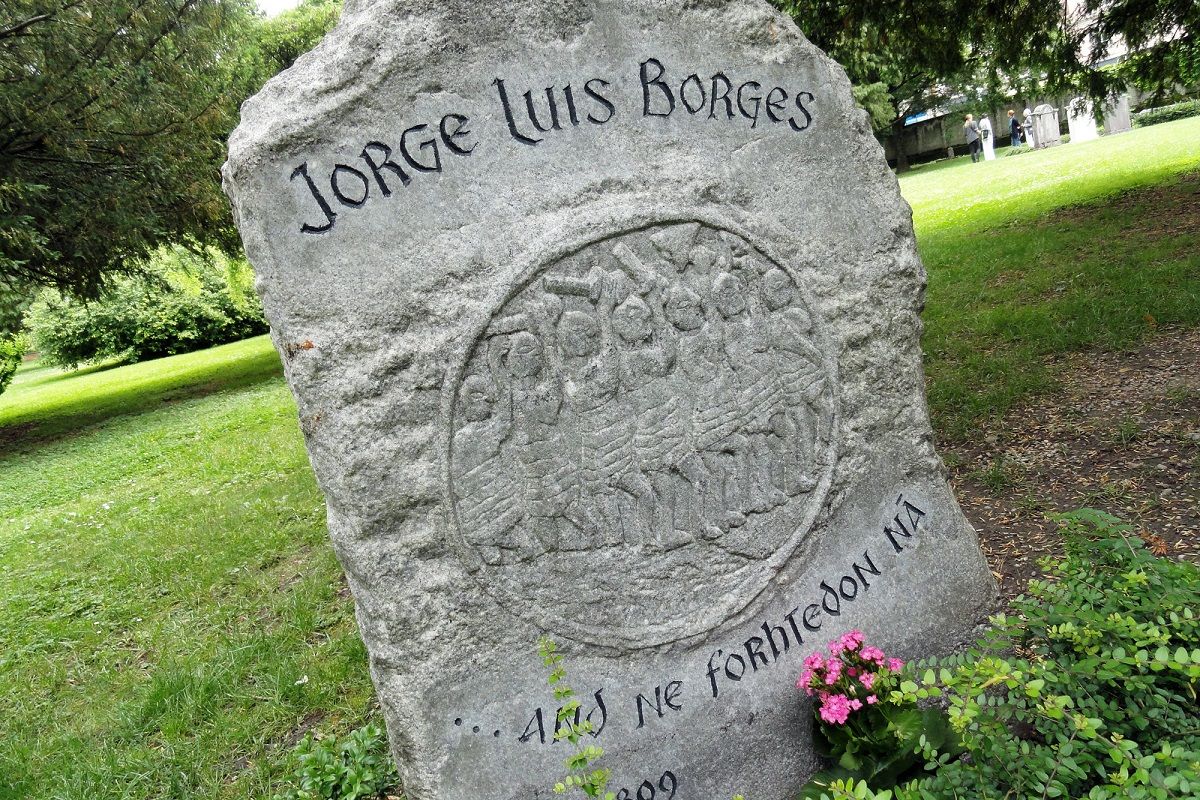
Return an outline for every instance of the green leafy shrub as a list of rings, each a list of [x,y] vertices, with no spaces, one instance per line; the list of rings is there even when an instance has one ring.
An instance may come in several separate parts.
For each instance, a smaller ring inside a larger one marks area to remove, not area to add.
[[[894,800],[957,797],[1008,799],[1085,798],[1093,800],[1190,798],[1200,796],[1200,705],[1196,702],[1200,669],[1200,567],[1153,556],[1128,526],[1101,511],[1083,510],[1062,517],[1067,557],[1047,565],[1047,579],[1031,581],[1029,595],[1014,602],[1015,614],[995,616],[988,634],[969,652],[909,665],[907,676],[889,700],[900,703],[926,703],[939,698],[966,754],[956,759],[928,739],[916,741],[928,774],[891,790]],[[883,798],[858,783],[849,789],[831,784],[816,798]]]
[[[86,304],[64,297],[54,290],[45,290],[28,311],[27,321],[36,348],[47,362],[72,367],[85,363],[117,358],[137,361],[201,349],[265,332],[267,328],[258,299],[252,289],[253,275],[246,261],[229,259],[212,250],[200,255],[178,246],[158,250],[143,273],[115,278],[101,300]]]
[[[22,334],[12,334],[5,336],[0,334],[0,394],[2,394],[11,381],[21,362],[28,345],[27,339]]]
[[[1193,100],[1145,110],[1134,115],[1133,122],[1136,127],[1144,127],[1200,115],[1200,100]]]
[[[543,637],[538,643],[538,652],[545,666],[551,670],[547,679],[556,700],[562,704],[557,711],[554,737],[555,741],[567,741],[574,749],[564,762],[567,774],[553,786],[556,793],[562,794],[575,789],[587,797],[615,800],[615,793],[606,790],[611,771],[595,766],[605,751],[596,745],[582,743],[583,736],[592,733],[593,727],[589,720],[576,718],[581,704],[576,698],[574,690],[566,682],[565,665],[554,641],[548,637]]]
[[[284,795],[275,795],[273,800],[356,800],[360,798],[379,798],[398,784],[398,776],[388,751],[386,735],[378,724],[369,724],[341,738],[332,737],[321,739],[309,735],[296,746],[294,753],[299,765],[295,772],[295,785]]]

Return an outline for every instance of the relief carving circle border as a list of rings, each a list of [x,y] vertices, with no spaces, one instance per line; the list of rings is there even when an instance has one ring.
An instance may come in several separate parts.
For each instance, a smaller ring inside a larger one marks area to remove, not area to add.
[[[698,223],[711,229],[736,235],[789,275],[806,309],[816,308],[793,262],[780,256],[770,237],[760,235],[725,217],[695,210],[685,214],[625,213],[608,221],[603,227],[571,238],[557,247],[543,251],[542,258],[524,259],[504,294],[497,293],[464,338],[443,386],[441,446],[443,495],[447,510],[447,542],[484,593],[508,612],[543,631],[594,645],[624,650],[658,647],[699,637],[731,621],[740,620],[791,558],[802,556],[806,537],[825,504],[836,466],[840,436],[839,380],[837,363],[819,317],[814,312],[812,336],[823,356],[822,369],[830,384],[832,402],[829,441],[820,455],[821,470],[793,532],[770,556],[759,562],[752,586],[681,621],[640,626],[600,627],[562,613],[561,609],[537,607],[486,580],[487,564],[462,530],[453,489],[453,447],[460,390],[476,348],[501,310],[560,262],[604,242],[662,226]]]

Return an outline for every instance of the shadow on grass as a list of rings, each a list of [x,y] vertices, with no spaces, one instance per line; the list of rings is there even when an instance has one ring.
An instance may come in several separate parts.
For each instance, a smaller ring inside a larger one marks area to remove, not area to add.
[[[145,413],[170,403],[222,392],[234,391],[282,377],[282,367],[278,356],[265,336],[204,351],[129,365],[105,364],[35,380],[23,385],[17,385],[0,400],[0,454],[29,449],[47,441],[73,435],[104,424],[113,418]]]
[[[1058,384],[1056,355],[1080,351],[1113,352],[1135,347],[1162,326],[1189,328],[1200,325],[1200,257],[1194,245],[1200,235],[1200,173],[1192,172],[1149,187],[1139,187],[1084,204],[1073,205],[1003,228],[926,237],[922,253],[930,274],[924,338],[929,399],[935,430],[946,441],[970,440],[981,422],[1001,416],[1022,398],[1053,392]]]
[[[14,378],[13,385],[29,389],[53,384],[62,381],[98,373],[125,366],[133,362],[118,360],[114,360],[70,369],[44,365],[37,361],[32,362],[18,370]]]

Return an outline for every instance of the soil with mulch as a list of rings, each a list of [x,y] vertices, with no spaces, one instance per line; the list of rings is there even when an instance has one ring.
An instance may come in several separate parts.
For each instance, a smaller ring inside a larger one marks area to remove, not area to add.
[[[1124,353],[1081,353],[1061,358],[1055,365],[1061,386],[1054,394],[1035,398],[992,423],[984,423],[970,442],[941,446],[962,509],[977,530],[1005,602],[1022,593],[1029,579],[1040,574],[1039,559],[1061,554],[1061,538],[1049,514],[1087,507],[1104,510],[1132,524],[1156,554],[1200,562],[1200,331],[1159,331],[1138,350]]]

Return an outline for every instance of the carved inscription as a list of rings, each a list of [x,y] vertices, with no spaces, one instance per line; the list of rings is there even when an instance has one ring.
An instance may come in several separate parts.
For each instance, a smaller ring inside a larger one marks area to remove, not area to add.
[[[542,269],[498,310],[472,347],[454,398],[449,477],[461,551],[485,588],[514,612],[550,630],[599,642],[651,646],[710,629],[743,607],[768,582],[771,566],[791,553],[810,524],[831,469],[835,388],[815,321],[792,274],[741,237],[696,222],[653,227],[602,240]]]
[[[658,122],[689,119],[715,124],[764,128],[799,134],[811,130],[819,107],[814,93],[756,80],[751,72],[731,69],[700,76],[650,57],[640,63],[636,75],[577,76],[565,84],[526,86],[520,79],[497,77],[492,81],[496,106],[488,109],[465,107],[399,130],[385,141],[373,140],[340,155],[330,166],[302,161],[288,175],[304,197],[307,217],[297,228],[304,234],[324,234],[333,231],[340,213],[364,207],[371,197],[388,198],[425,183],[422,177],[443,172],[445,156],[469,157],[490,138],[506,141],[495,129],[488,131],[482,118],[496,113],[503,118],[508,140],[535,148],[552,135],[574,130],[593,130],[623,116]]]

